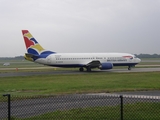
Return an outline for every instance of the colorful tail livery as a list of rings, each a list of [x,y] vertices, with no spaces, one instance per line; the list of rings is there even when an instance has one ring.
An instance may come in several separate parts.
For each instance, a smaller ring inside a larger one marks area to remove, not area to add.
[[[26,55],[25,53],[25,58],[28,60],[38,63],[50,66],[57,67],[78,67],[79,69],[79,71],[84,71],[84,67],[87,71],[92,71],[90,70],[94,68],[98,68],[101,70],[105,70],[112,69],[114,65],[115,66],[128,66],[128,70],[130,70],[132,66],[134,66],[140,62],[141,60],[134,55],[133,54],[125,53],[57,53],[44,49],[37,41],[29,32],[28,30],[22,30],[23,35],[27,51]]]
[[[34,61],[38,58],[42,57],[43,58],[44,58],[49,55],[54,53],[56,52],[49,51],[44,49],[36,40],[29,32],[28,30],[22,30],[22,32],[24,39],[26,47],[28,53],[25,54],[25,57],[27,60]]]

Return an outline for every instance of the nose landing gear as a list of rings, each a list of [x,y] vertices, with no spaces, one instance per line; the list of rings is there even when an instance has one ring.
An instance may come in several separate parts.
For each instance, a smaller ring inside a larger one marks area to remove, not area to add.
[[[131,70],[133,66],[134,67],[136,66],[134,65],[130,66],[128,66],[128,70]]]
[[[131,70],[131,66],[128,66],[128,70]]]
[[[86,67],[87,72],[91,72],[91,67]],[[84,70],[83,66],[82,68],[81,66],[79,69],[80,72],[83,72]]]

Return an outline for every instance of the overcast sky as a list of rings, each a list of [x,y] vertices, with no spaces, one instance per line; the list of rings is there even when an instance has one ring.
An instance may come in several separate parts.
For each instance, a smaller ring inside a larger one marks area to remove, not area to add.
[[[26,54],[26,49],[24,43],[21,31],[23,29],[28,29],[36,39],[44,48],[57,52],[63,53],[90,52],[124,52],[136,54],[145,53],[153,54],[154,53],[160,54],[160,0],[0,0],[0,57],[12,57]]]

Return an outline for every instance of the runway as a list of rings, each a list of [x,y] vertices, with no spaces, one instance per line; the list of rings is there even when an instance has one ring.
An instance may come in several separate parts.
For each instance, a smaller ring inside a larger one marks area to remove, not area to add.
[[[40,75],[51,75],[66,74],[86,74],[102,72],[104,73],[105,71],[106,75],[107,73],[109,74],[111,72],[115,72],[119,73],[123,72],[121,73],[128,72],[126,73],[133,72],[151,72],[160,71],[160,68],[134,68],[131,70],[123,69],[119,69],[103,70],[104,71],[99,70],[94,70],[93,68],[92,72],[88,72],[84,71],[85,72],[79,72],[77,68],[77,70],[61,70],[63,71],[57,70],[46,71],[40,72],[21,72],[19,68],[19,71],[12,72],[0,73],[0,77],[8,77],[21,76],[25,76]],[[24,69],[26,68],[22,68],[20,69]],[[32,69],[31,67],[30,69]],[[34,69],[36,69],[35,67]]]

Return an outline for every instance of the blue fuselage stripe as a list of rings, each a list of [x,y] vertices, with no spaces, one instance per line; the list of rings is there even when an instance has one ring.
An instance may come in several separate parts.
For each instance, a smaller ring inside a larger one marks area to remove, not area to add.
[[[70,68],[75,67],[85,67],[85,65],[81,64],[53,64],[55,65],[50,65],[48,66],[59,67],[66,67]],[[113,66],[133,66],[137,64],[138,63],[114,63]]]
[[[133,66],[139,63],[113,63],[113,66]]]

